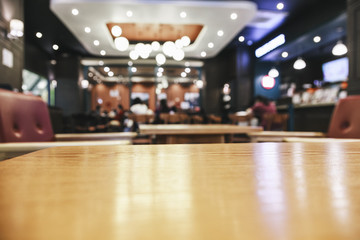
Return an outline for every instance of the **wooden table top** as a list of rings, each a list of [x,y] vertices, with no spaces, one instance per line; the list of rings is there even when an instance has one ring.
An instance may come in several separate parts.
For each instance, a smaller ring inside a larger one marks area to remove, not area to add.
[[[246,143],[239,144],[158,145],[124,146],[90,146],[49,148],[16,158],[0,162],[0,240],[82,240],[117,240],[121,239],[162,240],[244,239],[251,240],[301,240],[305,239],[328,240],[360,240],[360,145],[356,143]]]
[[[55,139],[58,141],[70,141],[97,140],[131,140],[131,139],[136,137],[138,133],[134,132],[108,132],[104,133],[67,133],[55,134]]]
[[[258,131],[262,131],[263,129],[262,127],[258,127],[242,126],[226,124],[157,124],[159,125],[153,124],[141,124],[139,126],[140,134],[144,134],[173,135],[188,135],[188,134],[192,135],[207,134],[235,134],[253,132]]]
[[[248,133],[249,136],[254,137],[315,137],[313,138],[325,137],[326,135],[325,133],[321,132],[309,132],[291,131],[262,131],[260,132],[252,132]]]

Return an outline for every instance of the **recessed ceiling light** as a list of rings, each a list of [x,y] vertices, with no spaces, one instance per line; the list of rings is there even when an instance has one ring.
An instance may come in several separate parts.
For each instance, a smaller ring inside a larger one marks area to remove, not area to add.
[[[105,50],[101,50],[100,53],[102,56],[106,55],[106,51]]]
[[[127,17],[132,17],[133,16],[133,12],[129,10],[129,11],[126,12]]]
[[[282,10],[284,8],[284,4],[281,2],[279,2],[276,7],[277,7],[278,10]]]
[[[52,47],[54,50],[58,50],[59,48],[60,47],[56,44],[55,43]]]
[[[188,73],[192,72],[191,71],[191,69],[187,67],[186,69],[185,67],[185,72]]]
[[[211,42],[207,44],[209,45],[208,46],[209,48],[213,48],[214,46],[215,45]]]
[[[132,61],[128,61],[128,66],[132,66],[133,64],[133,62]]]
[[[72,10],[72,14],[75,16],[79,14],[79,10],[75,8],[73,9]]]
[[[315,43],[319,43],[321,41],[321,37],[319,36],[315,36],[313,39],[313,40]]]
[[[42,38],[42,33],[41,32],[37,32],[36,35],[37,38]]]
[[[230,17],[232,20],[236,20],[238,16],[236,13],[232,13],[230,16]]]
[[[224,32],[221,30],[220,29],[217,33],[218,36],[220,37],[224,35]]]
[[[108,74],[109,77],[113,77],[114,75],[115,74],[111,71],[109,71]]]
[[[163,73],[161,72],[157,72],[157,77],[162,77],[163,75]]]
[[[281,56],[284,58],[287,58],[289,54],[287,53],[289,52],[282,52]]]
[[[185,72],[182,72],[181,75],[181,77],[185,78],[187,75]]]
[[[53,65],[56,65],[57,61],[56,63],[56,60],[52,59],[54,60],[52,60],[49,62]]]
[[[94,40],[93,44],[96,46],[99,46],[100,42],[98,40]]]
[[[84,30],[86,33],[90,33],[91,32],[91,28],[89,27],[85,27]]]
[[[132,67],[131,70],[134,74],[137,70],[137,68],[136,67]]]
[[[108,67],[104,67],[104,71],[107,72],[111,71],[110,70],[110,68]]]
[[[238,39],[239,42],[244,42],[245,41],[245,37],[244,36],[240,36]]]
[[[164,68],[160,67],[158,68],[158,72],[162,72],[163,73],[164,72]]]
[[[189,62],[185,62],[184,66],[185,65],[187,68],[188,66],[189,68],[190,64]]]
[[[207,55],[205,51],[202,51],[200,55],[203,57],[207,57],[205,56]]]
[[[103,67],[104,63],[103,61],[99,61],[98,65],[99,64],[101,67],[102,65]]]
[[[122,30],[120,26],[116,25],[111,28],[111,32],[113,36],[118,37],[122,34]]]
[[[187,13],[183,11],[183,12],[180,13],[180,17],[182,18],[186,18],[187,17]]]

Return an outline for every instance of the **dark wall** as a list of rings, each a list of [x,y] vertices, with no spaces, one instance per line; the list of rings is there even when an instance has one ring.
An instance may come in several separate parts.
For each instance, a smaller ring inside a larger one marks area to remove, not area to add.
[[[225,49],[215,57],[205,61],[204,70],[206,81],[206,85],[203,94],[203,101],[206,113],[212,113],[219,114],[222,110],[222,90],[225,83],[229,84],[231,88],[231,111],[238,111],[248,106],[251,100],[253,87],[252,88],[253,70],[253,61],[251,51],[252,50],[245,46],[232,46]]]
[[[350,95],[360,94],[360,23],[360,0],[348,0],[348,6],[347,10],[348,18],[347,26],[348,30],[348,52],[350,68],[349,77],[349,86],[348,91]]]
[[[0,39],[0,84],[10,84],[14,88],[21,90],[22,82],[22,72],[24,61],[24,42],[23,37],[18,39],[11,39],[7,38],[7,32],[10,19],[18,19],[24,21],[23,12],[23,0],[0,0],[0,30],[1,28]],[[10,67],[3,65],[3,53],[4,49],[10,51],[13,57],[13,65],[14,66]]]
[[[53,80],[49,78],[51,68],[50,63],[50,59],[48,55],[37,47],[27,42],[26,41],[25,48],[25,63],[24,68],[28,70],[44,77],[51,80]]]
[[[67,54],[60,56],[56,59],[57,63],[54,67],[54,77],[57,81],[57,87],[55,91],[56,100],[55,101],[55,105],[63,109],[63,115],[70,115],[75,113],[84,112],[85,108],[83,98],[84,98],[83,93],[79,87],[78,83],[80,75],[81,68],[80,61],[79,57],[71,55]]]

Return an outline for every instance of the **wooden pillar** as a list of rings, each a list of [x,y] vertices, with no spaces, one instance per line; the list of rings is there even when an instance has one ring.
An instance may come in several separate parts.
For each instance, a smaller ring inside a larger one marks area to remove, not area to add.
[[[347,35],[347,39],[349,63],[349,80],[348,95],[360,95],[360,0],[348,0],[347,3]]]

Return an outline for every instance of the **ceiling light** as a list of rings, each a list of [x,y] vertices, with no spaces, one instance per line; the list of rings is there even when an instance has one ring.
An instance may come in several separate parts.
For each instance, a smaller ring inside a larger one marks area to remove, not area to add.
[[[111,71],[110,70],[110,68],[108,67],[104,67],[104,71],[107,72]]]
[[[255,51],[255,55],[258,59],[259,58],[285,43],[285,36],[284,34],[280,34],[280,35],[271,40],[257,49]]]
[[[51,81],[51,84],[53,88],[56,88],[57,86],[57,81],[55,79]]]
[[[160,43],[157,41],[153,41],[151,44],[152,50],[154,51],[158,51],[160,48]]]
[[[185,47],[190,45],[191,41],[191,39],[187,36],[183,36],[181,39],[182,45]]]
[[[186,12],[181,12],[180,15],[181,18],[186,18],[187,14]]]
[[[120,51],[125,51],[127,50],[129,46],[129,42],[127,38],[123,37],[117,37],[114,41],[115,47]]]
[[[176,49],[173,54],[173,59],[177,61],[180,61],[184,59],[185,55],[184,51],[181,49]]]
[[[253,41],[249,40],[248,42],[247,40],[247,45],[250,46],[253,44]]]
[[[22,21],[18,19],[11,19],[9,24],[10,30],[9,37],[12,38],[18,38],[23,36],[24,34],[24,25],[23,21]]]
[[[91,32],[91,28],[89,27],[85,27],[84,30],[86,33],[90,33]]]
[[[224,32],[221,30],[220,29],[217,33],[218,36],[220,37],[224,35]]]
[[[114,75],[115,74],[111,71],[109,71],[108,74],[109,77],[113,77]]]
[[[133,64],[133,62],[132,61],[128,61],[128,66],[132,66]]]
[[[118,37],[122,34],[122,30],[120,26],[116,25],[111,28],[111,32],[114,37]]]
[[[157,72],[157,77],[162,77],[163,75],[163,73],[161,72]]]
[[[192,72],[191,71],[191,69],[187,67],[186,69],[185,67],[185,72],[188,73]]]
[[[131,50],[133,51],[130,51],[129,55],[132,60],[137,60],[139,57],[139,53],[135,50]]]
[[[332,50],[332,54],[336,56],[340,56],[346,54],[348,50],[345,44],[342,43],[342,41],[338,41],[336,45],[334,46]]]
[[[185,78],[187,75],[185,72],[182,72],[181,75],[181,77]]]
[[[104,63],[103,61],[99,61],[98,65],[99,64],[101,67],[102,65],[103,67]]]
[[[135,73],[137,70],[137,68],[136,67],[132,67],[131,70],[131,72]]]
[[[205,51],[202,51],[200,55],[203,57],[207,57],[205,56],[207,55]]]
[[[93,44],[96,46],[99,46],[100,44],[101,43],[97,40],[94,40]]]
[[[42,36],[43,36],[41,32],[37,32],[36,35],[37,38],[42,38]]]
[[[133,16],[133,12],[129,10],[129,11],[126,12],[127,17],[132,17]]]
[[[183,44],[181,40],[182,39],[177,39],[175,42],[176,47],[179,48],[183,48]]]
[[[164,68],[160,67],[158,68],[158,72],[164,72]]]
[[[209,48],[213,48],[214,46],[215,45],[211,42],[207,44],[209,45],[208,46]]]
[[[53,65],[57,65],[55,64],[57,63],[55,59],[53,59],[49,62]]]
[[[238,16],[236,13],[232,13],[230,16],[230,17],[232,20],[236,20]]]
[[[197,80],[195,83],[197,87],[197,88],[202,89],[204,85],[204,82],[201,80]]]
[[[268,75],[273,78],[277,78],[279,75],[279,71],[274,67],[269,71]]]
[[[278,10],[282,10],[284,8],[284,4],[281,2],[279,2],[276,7],[277,7]]]
[[[93,77],[94,76],[92,72],[89,72],[88,75],[89,77]]]
[[[184,66],[185,65],[187,68],[188,66],[189,68],[190,64],[189,62],[185,62]]]
[[[79,13],[78,9],[74,9],[76,8],[72,9],[72,14],[75,16],[79,14]]]
[[[166,61],[166,57],[161,53],[160,53],[156,55],[156,61],[158,65],[163,65]]]
[[[276,82],[276,80],[272,77],[267,75],[265,76],[261,79],[261,86],[266,89],[268,90],[273,88],[275,86]]]
[[[287,58],[289,54],[287,53],[289,52],[284,51],[286,52],[282,52],[281,56],[284,58]]]
[[[56,44],[55,43],[52,47],[54,50],[58,50],[59,48],[60,47]]]
[[[176,49],[175,43],[170,41],[166,41],[163,46],[163,50],[164,54],[170,57],[172,57],[174,53],[174,52]]]
[[[321,37],[319,36],[315,36],[313,39],[314,42],[317,43],[321,41]]]
[[[100,53],[102,56],[106,55],[106,51],[105,50],[101,50]]]
[[[238,39],[239,42],[244,42],[245,41],[245,37],[244,36],[240,36]]]
[[[89,81],[85,79],[81,80],[81,87],[84,89],[88,88],[89,84]]]
[[[144,51],[140,53],[140,57],[144,59],[145,59],[149,58],[150,54],[149,52],[145,51]]]
[[[299,70],[301,70],[305,68],[306,67],[306,63],[303,59],[299,57],[294,63],[293,65],[294,69]]]

